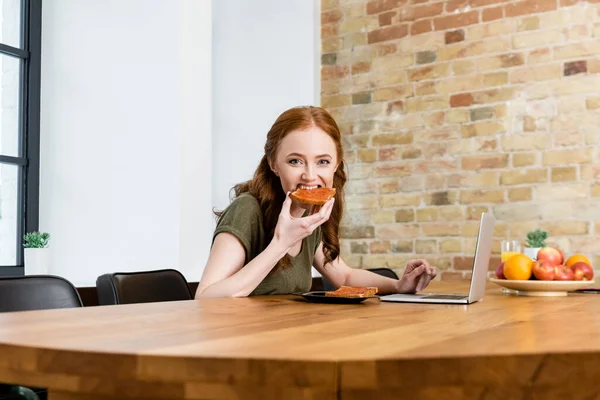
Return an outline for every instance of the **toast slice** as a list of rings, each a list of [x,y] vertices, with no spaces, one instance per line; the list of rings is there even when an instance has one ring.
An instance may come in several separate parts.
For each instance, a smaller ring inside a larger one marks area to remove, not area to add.
[[[321,187],[322,188],[308,189],[298,189],[291,193],[290,192],[290,197],[294,200],[304,204],[313,205],[323,205],[333,197],[335,196],[336,190],[335,188],[331,188]]]
[[[342,286],[335,291],[327,292],[325,294],[326,296],[339,297],[355,297],[359,298],[366,297],[371,297],[375,295],[378,291],[378,287],[360,287]]]

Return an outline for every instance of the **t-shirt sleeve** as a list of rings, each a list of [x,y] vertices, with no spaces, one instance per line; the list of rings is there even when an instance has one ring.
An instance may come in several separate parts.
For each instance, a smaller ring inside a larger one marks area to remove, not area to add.
[[[258,201],[252,195],[244,195],[235,199],[224,211],[218,221],[213,236],[213,244],[217,234],[225,232],[232,234],[241,242],[245,250],[246,256],[246,264],[250,261],[262,251],[264,233],[262,225],[262,215]]]

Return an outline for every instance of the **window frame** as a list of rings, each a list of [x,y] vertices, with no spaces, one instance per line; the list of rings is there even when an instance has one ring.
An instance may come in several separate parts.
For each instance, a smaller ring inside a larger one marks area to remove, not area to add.
[[[20,81],[19,138],[22,151],[20,157],[15,157],[0,155],[0,163],[10,165],[20,166],[18,197],[17,252],[16,265],[0,265],[0,276],[16,276],[24,274],[22,237],[25,232],[37,231],[39,227],[39,176],[40,154],[40,101],[41,79],[41,38],[42,16],[42,0],[21,0],[21,49],[0,43],[0,55],[14,57],[22,60],[22,71],[20,75]]]

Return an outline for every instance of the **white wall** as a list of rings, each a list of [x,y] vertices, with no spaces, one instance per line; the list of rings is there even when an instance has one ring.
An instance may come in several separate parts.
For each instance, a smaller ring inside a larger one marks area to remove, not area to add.
[[[43,17],[40,229],[51,232],[52,273],[64,276],[78,285],[93,285],[98,275],[109,272],[173,267],[182,271],[189,280],[198,281],[206,261],[214,227],[213,207],[222,210],[228,203],[228,191],[235,183],[250,178],[260,158],[266,133],[279,113],[292,106],[318,103],[319,37],[319,0],[211,0],[56,0],[44,2]]]
[[[213,152],[213,168],[215,175],[213,182],[213,203],[217,209],[223,209],[229,202],[229,191],[234,184],[251,178],[264,152],[263,148],[268,130],[280,113],[293,106],[319,104],[319,70],[320,62],[319,25],[320,17],[318,0],[218,0],[213,2]]]
[[[173,267],[181,270],[189,280],[198,280],[209,249],[212,219],[210,197],[206,197],[206,188],[211,188],[211,64],[211,1],[183,0],[104,0],[100,1],[54,0],[43,3],[42,52],[40,229],[51,233],[52,273],[64,276],[78,285],[94,284],[98,275],[109,272]]]

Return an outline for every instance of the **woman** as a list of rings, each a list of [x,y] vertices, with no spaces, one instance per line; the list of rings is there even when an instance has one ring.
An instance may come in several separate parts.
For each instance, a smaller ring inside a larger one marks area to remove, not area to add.
[[[235,199],[219,216],[208,261],[196,293],[196,297],[242,297],[252,295],[283,294],[309,291],[312,283],[311,269],[312,265],[335,286],[377,286],[380,294],[411,293],[424,289],[437,274],[437,270],[422,259],[409,261],[402,278],[398,280],[387,278],[368,271],[350,268],[341,258],[338,233],[343,211],[344,186],[346,181],[340,132],[336,122],[324,109],[316,107],[296,107],[281,114],[268,132],[264,155],[252,179],[235,186]],[[291,200],[289,193],[299,188],[310,189],[317,187],[336,187],[336,195],[321,208],[309,207]]]

